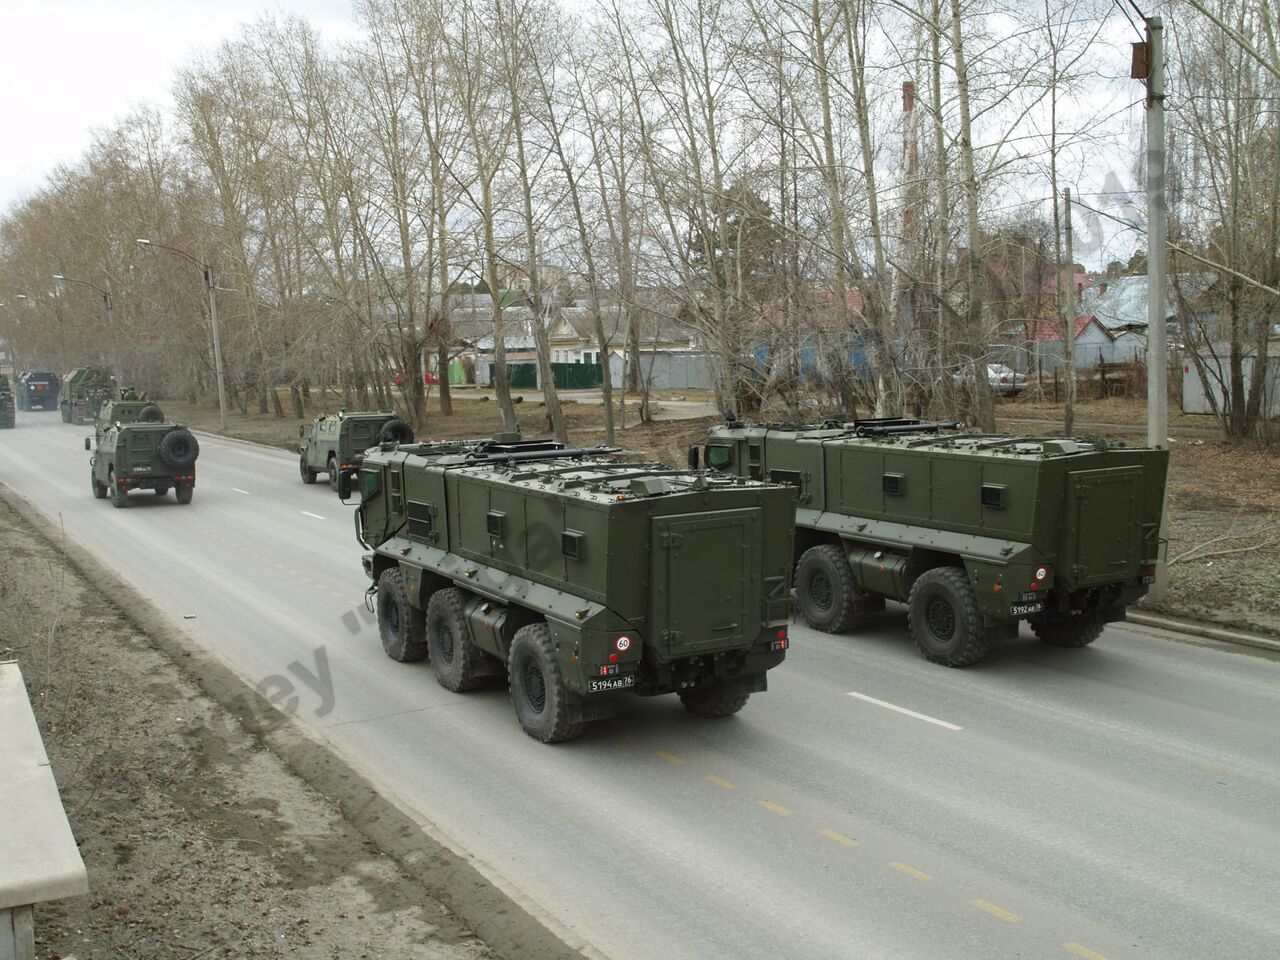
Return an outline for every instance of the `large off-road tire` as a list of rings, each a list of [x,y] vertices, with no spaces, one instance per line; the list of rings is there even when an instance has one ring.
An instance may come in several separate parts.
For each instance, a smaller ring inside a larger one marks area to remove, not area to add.
[[[137,415],[137,421],[144,423],[164,423],[164,415],[160,407],[154,404],[150,404],[140,409]]]
[[[120,508],[125,508],[128,504],[128,496],[126,491],[118,487],[114,471],[108,473],[108,480],[107,485],[113,507]]]
[[[739,689],[726,689],[724,681],[718,681],[710,685],[679,693],[679,698],[687,710],[699,716],[709,718],[719,718],[731,716],[740,711],[748,701],[750,694]]]
[[[328,473],[328,480],[330,488],[336,493],[338,489],[339,467],[335,456],[330,456],[327,463]]]
[[[480,686],[483,681],[483,667],[485,655],[470,639],[464,612],[464,595],[456,588],[439,589],[432,595],[426,610],[426,635],[433,671],[440,685],[454,692],[466,692]]]
[[[192,503],[194,491],[194,484],[183,482],[175,485],[175,494],[177,502],[184,505]]]
[[[810,548],[804,553],[797,564],[795,577],[797,606],[805,622],[812,628],[829,633],[841,633],[853,627],[857,619],[859,595],[844,551],[834,545],[826,544]]]
[[[159,457],[162,463],[175,473],[187,473],[194,465],[199,453],[199,445],[195,437],[186,428],[176,427],[164,435],[159,444]]]
[[[509,652],[508,671],[510,694],[516,716],[521,726],[528,735],[544,743],[561,742],[575,738],[583,732],[583,722],[572,715],[567,688],[559,665],[550,631],[546,623],[528,624],[515,633]]]
[[[414,435],[412,427],[404,420],[399,417],[386,422],[379,430],[378,438],[379,442],[394,442],[400,444],[408,444],[414,442]]]
[[[305,454],[300,454],[299,466],[301,479],[304,484],[313,484],[316,482],[318,471],[311,469],[308,464],[307,458]]]
[[[908,623],[914,641],[921,654],[929,661],[953,667],[969,665],[982,660],[989,651],[990,643],[978,605],[977,596],[962,567],[940,567],[926,571],[913,583],[908,600]]]
[[[390,658],[399,662],[416,662],[426,658],[428,651],[425,634],[425,619],[421,610],[413,607],[404,586],[402,572],[397,566],[383,571],[378,580],[376,607],[380,636],[384,650]]]
[[[1034,634],[1043,643],[1065,648],[1079,648],[1089,645],[1099,637],[1105,628],[1105,624],[1100,622],[1091,614],[1085,614],[1065,621],[1040,623],[1032,622],[1031,626]]]
[[[96,475],[91,468],[91,486],[94,497],[98,499],[105,499],[107,492],[107,487],[98,481]]]

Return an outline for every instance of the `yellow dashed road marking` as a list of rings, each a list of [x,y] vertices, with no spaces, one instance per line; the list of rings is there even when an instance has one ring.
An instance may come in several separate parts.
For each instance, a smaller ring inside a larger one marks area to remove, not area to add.
[[[758,800],[758,805],[768,810],[781,816],[791,816],[793,812],[788,809],[770,801],[766,800]]]
[[[706,774],[704,779],[718,786],[728,790],[735,789],[735,784],[728,781],[713,774]]]
[[[1017,922],[1021,920],[1021,917],[982,899],[975,899],[970,901],[971,905],[992,915],[1006,922]]]
[[[1087,960],[1108,960],[1108,958],[1101,954],[1087,948],[1077,943],[1064,943],[1063,948],[1068,951]]]
[[[331,596],[335,598],[340,600],[345,599],[344,594],[335,591],[331,591]]]
[[[662,751],[658,751],[656,754],[659,758],[672,765],[680,765],[684,763],[684,760],[672,754]]]
[[[918,880],[927,881],[933,879],[932,875],[924,872],[908,864],[898,861],[890,861],[888,866]]]
[[[859,842],[836,831],[828,829],[823,829],[818,832],[823,836],[843,846],[850,847],[858,846]]]

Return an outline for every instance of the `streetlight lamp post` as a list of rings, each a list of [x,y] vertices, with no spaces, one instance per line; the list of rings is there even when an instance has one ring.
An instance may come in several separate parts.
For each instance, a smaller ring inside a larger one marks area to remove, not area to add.
[[[121,377],[122,371],[119,363],[117,338],[114,324],[113,303],[112,297],[109,291],[89,282],[61,275],[54,275],[54,279],[66,283],[73,283],[88,287],[101,295],[103,299],[111,347],[110,351],[112,371],[117,383],[117,390],[121,385]]]
[[[226,431],[226,396],[217,309],[216,305],[214,273],[211,265],[178,248],[155,242],[148,239],[139,238],[135,241],[142,246],[167,250],[185,258],[201,270],[207,293],[211,324],[215,366],[215,374],[217,382],[221,430]]]

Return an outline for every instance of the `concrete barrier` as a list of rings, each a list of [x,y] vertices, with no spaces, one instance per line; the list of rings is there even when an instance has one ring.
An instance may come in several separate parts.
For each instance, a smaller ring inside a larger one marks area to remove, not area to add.
[[[87,873],[67,819],[17,662],[0,662],[0,960],[35,960],[33,906],[44,902],[88,893]]]

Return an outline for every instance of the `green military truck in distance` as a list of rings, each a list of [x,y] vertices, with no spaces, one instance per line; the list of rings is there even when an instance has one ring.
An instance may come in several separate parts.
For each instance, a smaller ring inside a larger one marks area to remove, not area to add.
[[[365,450],[384,442],[410,443],[414,440],[412,428],[395,414],[387,412],[343,412],[317,417],[308,432],[304,426],[299,426],[299,470],[304,484],[314,484],[320,471],[327,472],[330,486],[336,491],[340,472],[358,467]]]
[[[16,393],[18,409],[23,411],[50,410],[58,407],[61,381],[57,374],[49,371],[35,371],[27,370],[17,376]]]
[[[100,500],[109,496],[114,507],[122,508],[128,505],[128,495],[131,490],[151,490],[163,498],[173,488],[178,504],[192,503],[196,477],[195,465],[199,452],[198,440],[182,425],[167,422],[159,406],[147,401],[112,401],[103,404],[96,422],[95,439],[85,438],[85,449],[94,451],[90,461],[92,493]]]
[[[64,377],[59,404],[63,422],[81,424],[90,422],[98,412],[102,403],[115,398],[116,394],[115,380],[104,369],[97,367],[78,367]]]
[[[795,494],[789,487],[602,457],[611,449],[572,450],[552,441],[525,441],[502,435],[487,443],[385,444],[368,451],[358,474],[361,499],[356,514],[357,540],[371,552],[363,558],[385,652],[396,661],[430,660],[438,682],[451,691],[469,691],[492,677],[506,677],[516,717],[527,734],[546,743],[579,736],[585,722],[610,716],[621,691],[647,696],[676,693],[689,711],[705,717],[725,717],[740,711],[751,693],[766,689],[766,672],[785,658]],[[353,474],[342,473],[339,494],[349,495]]]
[[[0,373],[0,428],[14,428],[16,424],[16,401],[11,389],[8,376]]]
[[[712,429],[705,453],[708,466],[726,473],[788,483],[798,490],[795,583],[797,609],[810,626],[833,634],[855,628],[864,614],[883,608],[886,598],[907,603],[910,634],[923,656],[937,663],[960,667],[983,659],[995,640],[1016,636],[1019,622],[1026,619],[1039,640],[1062,647],[1082,647],[1097,639],[1106,623],[1125,619],[1126,606],[1144,596],[1154,575],[1168,461],[1167,451],[1112,445],[1102,440],[975,435],[961,432],[962,425],[899,419],[811,425],[729,425]]]

